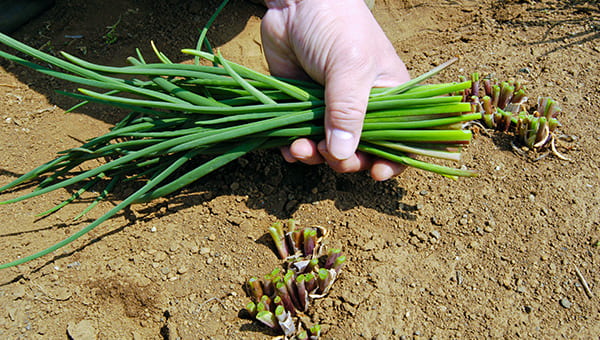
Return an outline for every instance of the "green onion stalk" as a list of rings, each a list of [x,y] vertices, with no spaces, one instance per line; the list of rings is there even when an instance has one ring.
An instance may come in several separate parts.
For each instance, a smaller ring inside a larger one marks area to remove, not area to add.
[[[309,336],[310,340],[315,340],[319,338],[321,334],[321,326],[317,324],[313,325],[315,326],[310,327],[309,332],[310,335]]]
[[[281,229],[281,223],[277,223],[269,228],[269,232],[274,242],[275,246],[278,251],[280,258],[287,258],[289,255],[288,249],[286,243],[285,235],[283,233]]]
[[[299,309],[303,308],[302,304],[300,303],[299,296],[300,295],[297,286],[297,276],[292,270],[288,270],[283,278],[283,283],[284,283],[294,308]]]
[[[336,248],[334,248],[329,250],[328,255],[324,266],[327,270],[328,269],[332,268],[337,258],[339,258],[341,254],[341,250]]]
[[[272,311],[274,306],[272,299],[268,296],[266,295],[262,295],[264,296],[261,296],[259,304],[263,306],[264,306],[263,310]]]
[[[310,339],[308,337],[308,333],[305,331],[300,332],[296,337],[296,340],[306,340]]]
[[[275,308],[275,315],[279,324],[279,325],[283,332],[286,337],[293,336],[296,332],[294,321],[292,317],[291,313],[285,310],[284,306],[280,305]]]
[[[315,276],[312,271],[307,274],[305,274],[305,288],[306,292],[312,292],[316,290],[317,288],[317,284]]]
[[[317,271],[319,262],[317,257],[316,259],[316,257],[309,260],[305,270],[302,272],[312,272]],[[293,266],[293,268],[298,268],[301,266]],[[296,261],[295,261],[291,263],[298,262]]]
[[[301,311],[305,312],[307,309],[309,301],[305,283],[305,278],[304,274],[299,274],[301,275],[296,276],[296,284],[298,296],[299,307],[300,311]]]
[[[269,327],[273,329],[280,329],[280,327],[277,319],[273,313],[269,311],[261,311],[256,315],[256,319]]]
[[[83,229],[64,240],[40,252],[0,265],[0,269],[22,264],[50,253],[74,241],[131,204],[148,202],[173,193],[252,151],[284,146],[299,138],[324,139],[324,88],[314,83],[283,79],[263,74],[225,59],[219,52],[215,54],[195,49],[185,49],[182,53],[209,61],[214,66],[175,64],[153,46],[159,62],[150,64],[138,50],[136,56],[128,58],[129,66],[109,66],[94,64],[64,52],[60,58],[42,52],[0,33],[0,43],[30,57],[32,61],[1,50],[0,57],[33,69],[45,75],[81,85],[78,93],[58,92],[83,102],[72,109],[90,102],[105,104],[126,110],[129,114],[106,134],[90,139],[80,146],[60,152],[57,158],[38,167],[0,188],[1,193],[37,180],[39,184],[36,190],[0,203],[7,204],[25,200],[73,185],[83,188],[64,202],[42,214],[51,214],[91,190],[102,193],[85,212],[107,197],[110,190],[122,182],[141,183],[134,193]],[[437,159],[457,161],[461,149],[471,141],[471,131],[461,129],[462,123],[482,118],[460,95],[449,95],[472,87],[471,81],[424,85],[419,84],[451,64],[452,60],[400,86],[372,89],[358,150],[403,164],[450,177],[475,176],[476,172],[433,163]],[[101,165],[86,171],[76,172],[84,163],[99,160]],[[192,165],[198,159],[205,160],[199,165]]]

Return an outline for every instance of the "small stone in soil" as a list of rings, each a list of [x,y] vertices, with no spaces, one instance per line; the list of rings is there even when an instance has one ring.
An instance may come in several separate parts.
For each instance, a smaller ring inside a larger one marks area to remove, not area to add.
[[[565,308],[567,309],[571,308],[572,304],[568,299],[564,298],[560,300],[560,305]]]
[[[67,327],[67,332],[70,338],[76,340],[92,339],[96,339],[98,332],[92,320],[83,320],[76,324],[69,323]]]

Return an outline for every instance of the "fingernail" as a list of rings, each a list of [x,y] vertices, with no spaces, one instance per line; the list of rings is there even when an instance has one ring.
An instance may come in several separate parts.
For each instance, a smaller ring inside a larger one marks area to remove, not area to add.
[[[388,167],[383,167],[385,168],[381,169],[376,179],[376,180],[380,181],[384,181],[389,179],[393,177],[394,176],[394,172],[392,168]]]
[[[347,131],[342,130],[338,129],[332,129],[328,143],[328,150],[331,155],[335,158],[339,160],[344,160],[349,158],[355,153],[354,138],[353,134]]]

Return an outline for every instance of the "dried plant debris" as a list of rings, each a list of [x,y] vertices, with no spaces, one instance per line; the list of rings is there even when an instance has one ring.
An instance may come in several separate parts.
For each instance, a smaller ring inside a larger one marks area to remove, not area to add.
[[[531,113],[526,109],[527,99],[526,87],[518,81],[511,80],[501,82],[494,78],[487,77],[480,81],[478,73],[472,73],[471,78],[471,88],[464,90],[462,94],[465,102],[470,102],[475,106],[474,110],[482,113],[482,122],[487,128],[505,132],[512,132],[517,135],[521,143],[531,150],[538,151],[548,149],[559,158],[565,160],[571,160],[558,152],[556,148],[556,141],[562,137],[557,130],[561,125],[557,118],[562,111],[557,102],[549,97],[538,97],[537,104]],[[466,78],[460,77],[461,81]]]
[[[307,312],[313,300],[326,296],[339,274],[346,260],[339,249],[330,249],[325,256],[320,257],[321,249],[320,241],[327,235],[327,231],[320,227],[309,227],[299,228],[294,220],[289,220],[287,224],[287,234],[283,229],[283,224],[278,222],[269,228],[269,232],[274,242],[279,256],[284,262],[283,268],[276,268],[262,279],[251,277],[247,282],[247,291],[253,301],[248,304],[246,309],[252,317],[271,328],[282,332],[285,339],[318,339],[320,335],[320,325],[314,325],[309,327],[300,323],[298,315]]]

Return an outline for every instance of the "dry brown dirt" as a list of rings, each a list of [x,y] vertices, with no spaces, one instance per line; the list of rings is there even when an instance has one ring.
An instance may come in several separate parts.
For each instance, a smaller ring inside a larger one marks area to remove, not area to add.
[[[479,171],[479,178],[454,180],[412,169],[387,182],[377,183],[364,174],[336,174],[326,167],[285,163],[276,151],[249,155],[167,199],[126,210],[75,242],[49,256],[0,272],[0,339],[51,339],[96,337],[100,339],[267,339],[274,335],[255,322],[238,317],[249,299],[241,286],[250,275],[264,275],[279,264],[265,231],[273,222],[293,218],[305,225],[321,225],[331,230],[325,246],[342,248],[349,262],[327,298],[316,301],[307,318],[322,325],[325,339],[566,338],[599,339],[600,253],[600,145],[598,111],[600,104],[600,7],[597,1],[424,1],[378,0],[373,12],[414,76],[458,54],[461,62],[436,77],[436,81],[453,81],[460,75],[477,71],[503,79],[516,78],[527,84],[531,98],[547,94],[562,103],[561,132],[576,139],[560,148],[572,161],[512,150],[513,136],[499,133],[479,134],[465,151],[462,164]],[[178,49],[194,47],[198,30],[213,12],[219,1],[58,1],[53,8],[12,35],[18,39],[47,52],[65,51],[102,64],[122,65],[138,46],[149,56],[151,39],[172,59],[185,61]],[[104,133],[126,113],[115,109],[90,105],[68,114],[63,112],[76,102],[53,91],[59,89],[74,91],[77,87],[1,60],[0,65],[0,185],[55,157],[57,151],[80,145],[81,141]],[[68,197],[75,187],[16,204],[0,206],[0,263],[41,250],[75,232],[113,206],[131,190],[126,186],[80,221],[71,221],[85,203],[73,204],[43,220],[34,216]],[[267,73],[261,50],[259,28],[264,9],[244,1],[233,1],[214,24],[208,38],[230,59]],[[588,298],[576,273],[578,267],[594,294]],[[3,200],[19,195],[19,191],[1,195]]]

